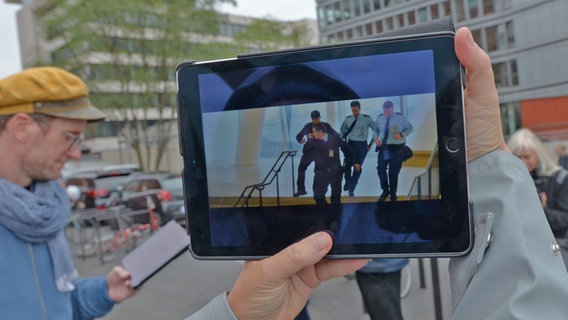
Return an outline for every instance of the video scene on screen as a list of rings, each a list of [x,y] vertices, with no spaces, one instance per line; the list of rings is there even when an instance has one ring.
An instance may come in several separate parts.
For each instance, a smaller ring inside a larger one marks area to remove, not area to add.
[[[336,245],[368,243],[373,244],[419,243],[431,241],[420,229],[422,225],[436,220],[440,210],[439,166],[437,145],[436,100],[431,53],[425,52],[364,57],[365,61],[354,62],[354,58],[338,61],[307,64],[308,68],[331,78],[325,86],[333,88],[323,93],[321,88],[310,88],[305,93],[305,71],[296,79],[289,65],[284,73],[276,68],[259,68],[248,74],[237,87],[224,90],[211,73],[201,78],[201,86],[216,86],[215,95],[201,95],[203,131],[210,213],[212,244],[220,246],[249,246],[269,237],[272,242],[282,239],[282,245],[318,230],[328,230],[334,233]]]

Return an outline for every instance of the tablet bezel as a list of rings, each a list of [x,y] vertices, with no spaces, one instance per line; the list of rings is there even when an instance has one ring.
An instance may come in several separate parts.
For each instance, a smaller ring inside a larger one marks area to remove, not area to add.
[[[436,94],[436,108],[440,169],[440,191],[442,198],[439,203],[446,215],[436,223],[446,224],[446,228],[438,229],[429,243],[364,244],[334,245],[328,256],[334,258],[366,257],[370,258],[393,257],[451,257],[466,254],[472,248],[473,236],[467,182],[467,157],[465,147],[465,139],[461,67],[453,50],[453,32],[439,32],[430,34],[365,40],[347,43],[273,52],[244,55],[232,59],[204,62],[188,62],[180,64],[177,69],[178,99],[178,113],[180,136],[180,147],[184,162],[183,172],[188,230],[192,239],[191,251],[194,257],[201,259],[257,259],[271,255],[300,238],[296,235],[287,240],[270,245],[269,241],[263,241],[263,245],[233,246],[213,246],[211,242],[211,222],[207,187],[207,171],[204,147],[202,116],[197,83],[197,75],[204,72],[218,72],[245,68],[310,61],[317,55],[322,56],[350,55],[372,48],[375,54],[382,54],[426,50],[433,50]],[[449,141],[457,142],[460,148],[456,151],[445,148]],[[415,211],[419,210],[410,200],[401,205]],[[390,213],[389,203],[383,203],[384,209]],[[433,233],[433,228],[426,228],[426,233]],[[429,223],[426,217],[422,224]]]

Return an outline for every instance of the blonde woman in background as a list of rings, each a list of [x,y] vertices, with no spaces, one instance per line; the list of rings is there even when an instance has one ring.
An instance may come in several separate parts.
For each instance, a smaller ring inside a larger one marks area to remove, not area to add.
[[[565,263],[568,267],[568,172],[560,166],[556,164],[547,152],[544,145],[541,141],[533,132],[528,129],[520,129],[511,136],[508,142],[508,146],[512,153],[518,157],[524,162],[533,178],[534,182],[548,221],[555,237],[562,250],[562,256]]]

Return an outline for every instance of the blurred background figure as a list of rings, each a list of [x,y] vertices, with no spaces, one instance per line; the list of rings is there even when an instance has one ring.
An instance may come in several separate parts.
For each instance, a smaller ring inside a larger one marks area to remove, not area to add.
[[[534,182],[548,221],[556,239],[561,248],[562,255],[565,265],[568,265],[568,172],[554,162],[547,152],[544,145],[536,135],[528,129],[520,129],[511,136],[508,142],[508,146],[512,152],[524,162],[533,178]]]
[[[403,320],[400,297],[401,289],[401,271],[408,263],[409,259],[372,259],[369,263],[354,273],[362,296],[365,310],[369,315],[371,320]]]
[[[558,155],[559,159],[558,163],[559,163],[560,167],[561,165],[564,169],[568,169],[568,155],[566,152],[566,146],[564,145],[558,145],[555,149],[555,153]]]

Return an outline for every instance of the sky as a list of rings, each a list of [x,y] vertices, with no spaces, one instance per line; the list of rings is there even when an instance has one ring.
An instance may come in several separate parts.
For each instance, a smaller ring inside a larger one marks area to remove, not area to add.
[[[237,0],[237,7],[229,6],[224,6],[219,9],[224,12],[262,18],[269,17],[280,20],[296,20],[304,18],[316,18],[316,7],[315,0]],[[22,70],[17,32],[16,17],[16,13],[19,9],[21,5],[10,4],[6,4],[4,0],[0,0],[0,79]]]

